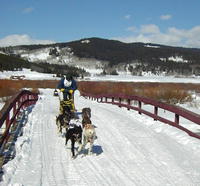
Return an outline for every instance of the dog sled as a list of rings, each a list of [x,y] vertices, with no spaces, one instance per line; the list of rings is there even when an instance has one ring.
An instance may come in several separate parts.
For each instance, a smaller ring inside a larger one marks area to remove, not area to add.
[[[58,92],[56,88],[54,91],[54,95],[53,93],[54,96],[58,96]]]

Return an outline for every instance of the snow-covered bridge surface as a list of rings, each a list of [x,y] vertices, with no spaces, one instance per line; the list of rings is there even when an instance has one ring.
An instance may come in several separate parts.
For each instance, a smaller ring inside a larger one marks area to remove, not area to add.
[[[22,186],[71,186],[75,185],[98,186],[108,185],[133,186],[200,186],[200,140],[190,137],[185,133],[177,129],[153,120],[134,111],[131,111],[111,105],[98,103],[93,101],[87,100],[77,94],[75,96],[76,107],[79,111],[85,107],[90,107],[92,111],[92,121],[96,128],[98,138],[95,142],[94,150],[95,154],[82,157],[81,155],[75,159],[71,159],[70,146],[70,142],[65,148],[65,138],[58,135],[55,120],[56,115],[58,114],[59,102],[57,97],[53,97],[53,90],[42,90],[42,95],[31,112],[28,117],[28,121],[24,128],[23,136],[19,137],[16,144],[16,157],[4,166],[5,173],[2,181],[0,185]]]

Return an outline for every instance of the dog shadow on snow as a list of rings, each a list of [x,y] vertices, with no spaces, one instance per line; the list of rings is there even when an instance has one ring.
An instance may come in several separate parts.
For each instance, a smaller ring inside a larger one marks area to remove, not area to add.
[[[98,156],[103,153],[103,150],[101,146],[99,145],[93,145],[92,150],[92,155],[94,155]],[[83,156],[89,155],[88,152],[89,149],[87,148],[83,149],[79,154],[80,155],[85,155]]]
[[[93,145],[92,150],[92,154],[91,155],[95,155],[98,156],[103,153],[103,150],[101,146],[99,145]],[[76,155],[75,157],[79,156],[83,157],[86,156],[90,156],[90,153],[89,155],[88,153],[89,149],[87,148],[83,149],[82,151],[77,154]],[[78,147],[75,147],[76,152],[78,152]],[[71,149],[71,147],[67,146],[67,149]]]
[[[103,154],[103,150],[101,146],[99,145],[94,145],[92,151],[93,149],[93,153],[97,155],[97,156],[101,154],[102,152]]]

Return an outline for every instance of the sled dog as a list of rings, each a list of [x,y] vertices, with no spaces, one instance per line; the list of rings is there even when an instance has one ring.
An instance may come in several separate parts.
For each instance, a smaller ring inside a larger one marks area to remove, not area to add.
[[[79,149],[80,149],[82,138],[82,130],[81,126],[77,126],[75,124],[72,128],[70,127],[66,133],[66,140],[65,144],[66,146],[69,139],[71,142],[71,148],[72,158],[73,158],[77,157],[75,155],[75,142],[78,142],[79,144]]]
[[[91,116],[91,109],[89,108],[83,108],[82,111],[82,127],[84,128],[86,124],[91,124],[91,118],[90,120]]]
[[[88,154],[92,154],[92,150],[94,142],[95,139],[97,138],[96,135],[95,127],[91,124],[85,124],[84,129],[83,127],[82,139],[82,141],[83,139],[82,144],[79,151],[82,151],[89,142],[90,147],[89,145],[89,147]]]
[[[73,117],[71,112],[69,108],[70,107],[66,107],[63,112],[63,113],[58,115],[56,118],[56,123],[58,128],[58,132],[62,134],[62,129],[65,128],[66,130],[67,131],[69,127],[69,123],[72,118]]]

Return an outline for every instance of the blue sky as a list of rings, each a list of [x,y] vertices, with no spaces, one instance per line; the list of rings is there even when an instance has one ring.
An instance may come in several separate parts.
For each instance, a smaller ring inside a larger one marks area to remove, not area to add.
[[[175,46],[196,47],[200,48],[200,13],[199,9],[200,5],[200,0],[136,0],[52,0],[0,0],[0,18],[1,22],[0,27],[0,46],[24,44],[60,42],[65,42],[82,39],[82,38],[97,37],[119,40],[125,42],[148,42]]]

